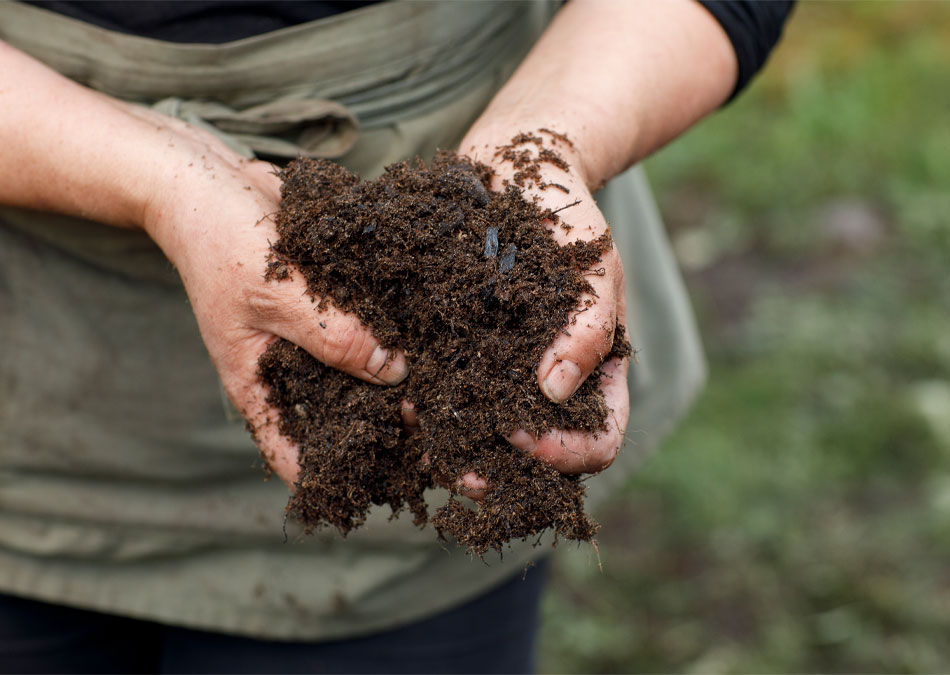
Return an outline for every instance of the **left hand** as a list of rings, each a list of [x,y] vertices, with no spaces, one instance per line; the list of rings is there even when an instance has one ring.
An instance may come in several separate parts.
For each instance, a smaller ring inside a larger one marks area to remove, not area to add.
[[[566,172],[544,163],[541,180],[565,186],[570,191],[527,189],[526,197],[538,196],[541,204],[556,209],[579,199],[581,203],[563,212],[563,219],[574,227],[568,233],[555,226],[551,233],[560,244],[597,237],[608,228],[590,193],[677,136],[726,101],[736,82],[739,62],[727,34],[712,15],[698,3],[685,0],[666,2],[612,2],[608,0],[575,0],[564,4],[507,83],[500,89],[460,144],[460,152],[494,167],[499,175],[496,189],[515,169],[494,158],[495,149],[520,132],[537,133],[542,127],[568,133],[574,146],[561,142],[553,147],[570,166]],[[539,386],[551,400],[564,401],[592,371],[609,348],[616,319],[624,320],[623,274],[618,252],[612,247],[596,265],[604,268],[605,275],[588,277],[598,296],[591,310],[574,315],[566,328],[571,336],[559,335],[544,353],[537,371]],[[611,464],[621,444],[629,413],[626,361],[605,363],[601,384],[608,406],[613,410],[607,432],[592,434],[555,430],[533,439],[527,432],[516,432],[508,439],[515,445],[537,454],[565,473],[596,472]]]
[[[556,403],[570,398],[610,351],[618,320],[625,325],[624,277],[621,260],[615,246],[611,245],[594,267],[603,269],[605,273],[587,276],[595,294],[584,296],[565,328],[546,349],[537,368],[537,382],[545,396]],[[507,438],[512,445],[535,454],[566,474],[595,473],[607,468],[614,460],[622,443],[629,415],[629,396],[627,386],[628,359],[612,359],[602,368],[601,385],[611,416],[606,421],[607,431],[595,433],[555,429],[536,437],[523,430],[516,431]],[[576,202],[580,202],[560,213],[561,220],[572,227],[567,230],[546,221],[555,240],[562,246],[577,240],[593,240],[609,230],[608,224],[596,204],[579,170],[582,165],[573,148],[563,141],[553,143],[551,135],[531,129],[523,130],[542,137],[546,147],[558,153],[569,165],[567,172],[549,163],[541,163],[541,182],[562,185],[568,192],[554,187],[540,188],[536,185],[525,185],[525,199],[537,198],[540,207],[555,210]],[[461,153],[492,166],[496,173],[492,189],[504,190],[504,181],[512,177],[515,171],[511,164],[494,156],[496,143],[487,143],[471,131],[459,148]],[[469,474],[463,482],[468,491],[477,495],[484,482]],[[584,308],[584,300],[594,301],[588,310]],[[525,144],[524,149],[537,148],[532,144]]]

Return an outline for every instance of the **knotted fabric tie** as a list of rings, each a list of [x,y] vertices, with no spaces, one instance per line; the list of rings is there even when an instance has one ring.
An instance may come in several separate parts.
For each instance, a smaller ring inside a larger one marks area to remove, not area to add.
[[[333,158],[341,157],[354,145],[359,135],[357,117],[343,104],[323,99],[280,99],[241,110],[236,110],[222,103],[169,97],[159,101],[152,106],[154,110],[180,119],[214,134],[234,150],[248,158],[258,155],[291,159],[299,156]]]

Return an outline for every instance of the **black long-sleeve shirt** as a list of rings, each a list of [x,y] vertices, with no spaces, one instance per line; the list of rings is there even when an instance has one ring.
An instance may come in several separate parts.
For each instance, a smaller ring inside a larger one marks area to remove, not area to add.
[[[723,28],[730,40],[736,53],[738,64],[738,76],[732,97],[745,88],[757,72],[761,69],[772,49],[780,39],[784,25],[794,6],[794,0],[698,0],[702,5],[713,15]]]

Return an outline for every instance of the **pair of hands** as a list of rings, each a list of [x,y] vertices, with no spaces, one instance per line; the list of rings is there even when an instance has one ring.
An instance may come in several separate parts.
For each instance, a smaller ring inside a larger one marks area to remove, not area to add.
[[[277,431],[277,412],[266,404],[266,393],[256,374],[258,357],[277,336],[297,344],[323,363],[380,386],[402,382],[411,366],[402,353],[388,354],[356,317],[331,307],[319,311],[299,274],[281,282],[265,282],[262,273],[270,242],[277,237],[271,217],[280,207],[280,184],[270,164],[240,157],[211,135],[176,120],[132,107],[128,112],[152,123],[168,138],[168,146],[179,158],[184,151],[192,161],[169,164],[162,187],[146,204],[141,217],[145,229],[164,250],[181,275],[204,340],[228,396],[252,424],[258,444],[274,472],[291,487],[296,482],[298,449]],[[607,273],[589,278],[595,292],[593,307],[582,314],[547,348],[537,369],[538,384],[547,397],[560,403],[570,397],[610,350],[617,318],[624,319],[623,273],[619,256],[612,247],[598,264]],[[513,445],[546,460],[563,473],[597,472],[611,464],[621,444],[629,410],[626,380],[627,360],[614,360],[604,366],[601,385],[613,414],[607,421],[608,431],[599,434],[554,430],[537,438],[518,430],[508,438]],[[557,183],[571,191],[529,189],[526,197],[537,197],[543,207],[555,209],[580,200],[565,216],[573,229],[551,228],[558,243],[599,237],[608,227],[580,176],[545,164],[545,180]],[[476,498],[486,485],[470,473],[459,487]],[[462,151],[477,159],[490,160],[472,138],[464,141]],[[514,169],[497,161],[496,190]],[[408,425],[416,422],[411,406],[403,412]],[[571,150],[562,146],[556,149],[562,154]]]
[[[133,107],[77,85],[0,42],[0,65],[5,73],[0,133],[5,152],[0,154],[0,204],[77,215],[121,227],[144,227],[180,271],[207,348],[230,398],[250,420],[272,469],[291,486],[297,476],[297,450],[278,434],[255,371],[258,357],[275,335],[289,339],[325,363],[380,385],[401,380],[410,366],[400,354],[387,363],[371,333],[354,318],[330,309],[317,313],[300,279],[270,284],[263,280],[262,267],[275,232],[267,217],[279,209],[279,185],[270,165],[242,159],[209,135],[177,121]],[[590,186],[600,185],[671,140],[724,102],[734,87],[739,67],[729,38],[712,15],[696,2],[632,3],[577,0],[564,5],[508,82],[501,88],[461,145],[461,152],[492,165],[494,147],[518,133],[552,125],[572,136],[580,155],[558,148],[572,168],[566,173],[547,165],[544,180],[566,186],[571,194],[551,189],[534,193],[545,207],[559,208],[577,199],[582,203],[564,213],[572,231],[551,230],[560,243],[599,236],[607,226],[590,196]],[[550,397],[561,401],[592,371],[609,345],[616,317],[623,317],[623,281],[619,255],[612,248],[598,264],[606,275],[589,277],[597,295],[594,305],[546,350],[538,369],[538,384]],[[628,417],[626,362],[607,363],[602,386],[612,413],[606,433],[592,435],[555,431],[536,439],[517,431],[509,440],[568,473],[599,471],[611,462],[619,448]]]
[[[354,318],[332,310],[317,313],[300,280],[266,284],[261,269],[275,231],[267,217],[279,208],[279,185],[268,164],[243,160],[214,138],[177,121],[133,107],[77,85],[0,42],[0,66],[4,71],[3,112],[0,116],[0,176],[0,204],[77,215],[120,227],[145,228],[179,269],[194,309],[200,329],[229,397],[252,422],[262,449],[275,472],[292,486],[297,474],[297,450],[278,434],[256,375],[257,358],[276,335],[289,339],[325,363],[380,385],[401,380],[410,366],[400,354],[386,364],[371,333]],[[563,214],[574,227],[569,233],[552,229],[559,243],[598,236],[607,228],[588,191],[648,155],[723,103],[735,85],[739,67],[730,40],[713,16],[696,2],[633,3],[578,0],[565,4],[508,82],[501,88],[461,145],[461,152],[491,164],[495,145],[507,142],[515,133],[552,125],[568,133],[583,152],[578,156],[558,147],[572,168],[566,173],[546,165],[545,180],[567,186],[571,194],[550,190],[535,193],[543,205],[557,209],[577,199],[582,203]],[[623,317],[623,282],[619,255],[611,249],[599,263],[606,275],[589,277],[597,295],[594,305],[546,350],[538,369],[539,386],[552,398],[563,400],[606,354],[616,317]],[[555,431],[536,439],[517,431],[509,440],[569,473],[601,470],[616,456],[627,420],[626,362],[607,363],[602,384],[612,414],[606,434],[590,435]]]

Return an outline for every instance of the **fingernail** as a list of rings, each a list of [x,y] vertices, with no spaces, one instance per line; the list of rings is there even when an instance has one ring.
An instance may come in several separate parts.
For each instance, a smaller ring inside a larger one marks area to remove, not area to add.
[[[537,443],[536,439],[527,432],[528,431],[518,429],[508,437],[509,442],[514,446],[526,452],[531,453],[535,450]]]
[[[581,371],[575,363],[567,360],[561,360],[549,373],[541,384],[541,389],[546,396],[553,401],[559,403],[569,399],[579,387],[582,381]]]
[[[408,374],[408,369],[404,355],[400,352],[396,352],[395,356],[390,359],[390,350],[379,345],[374,351],[366,366],[366,370],[372,375],[389,384],[395,385],[404,380]]]

